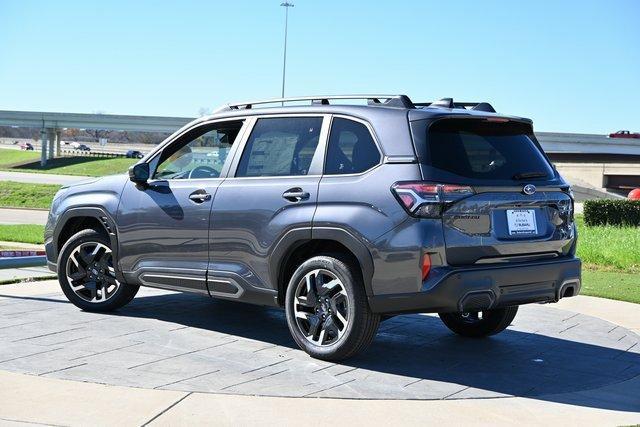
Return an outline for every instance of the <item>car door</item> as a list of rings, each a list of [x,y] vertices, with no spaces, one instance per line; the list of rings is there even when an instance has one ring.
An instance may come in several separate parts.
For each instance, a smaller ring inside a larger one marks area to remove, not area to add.
[[[262,116],[252,119],[251,130],[241,152],[239,147],[227,179],[218,188],[211,216],[211,255],[208,280],[210,294],[216,296],[242,299],[249,302],[272,304],[278,286],[270,280],[269,257],[278,241],[286,234],[293,229],[311,239],[311,226],[316,206],[328,121],[324,115],[303,115],[287,116]]]
[[[197,291],[207,293],[206,274],[209,257],[209,224],[212,201],[231,161],[233,143],[243,131],[243,120],[236,119],[202,124],[187,130],[149,160],[151,179],[144,186],[128,182],[123,190],[117,216],[119,249],[118,254],[120,268],[128,281],[162,288]]]

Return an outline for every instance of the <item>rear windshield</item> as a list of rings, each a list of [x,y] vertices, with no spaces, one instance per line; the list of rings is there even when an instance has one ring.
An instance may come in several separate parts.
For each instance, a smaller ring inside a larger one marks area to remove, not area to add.
[[[477,180],[511,180],[515,181],[526,180],[549,180],[554,178],[553,170],[530,134],[530,127],[526,124],[514,122],[505,123],[482,120],[463,120],[449,119],[436,122],[429,128],[428,141],[428,152],[430,167],[461,177]]]

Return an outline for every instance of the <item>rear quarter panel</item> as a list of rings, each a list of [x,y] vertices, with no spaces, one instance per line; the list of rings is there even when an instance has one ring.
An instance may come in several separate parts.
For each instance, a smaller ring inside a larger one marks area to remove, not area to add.
[[[313,230],[320,228],[337,228],[345,230],[366,246],[371,255],[374,267],[371,288],[372,294],[402,292],[409,290],[415,291],[418,283],[422,236],[411,226],[415,221],[409,216],[396,199],[391,190],[391,186],[397,181],[420,180],[420,172],[417,164],[382,164],[362,174],[323,176],[320,182],[317,207],[313,223]],[[441,236],[441,228],[433,230]]]

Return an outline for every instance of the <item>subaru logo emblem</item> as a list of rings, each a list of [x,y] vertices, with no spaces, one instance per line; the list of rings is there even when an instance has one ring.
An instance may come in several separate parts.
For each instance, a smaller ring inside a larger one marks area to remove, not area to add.
[[[536,191],[536,187],[532,184],[528,184],[523,187],[523,193],[527,195],[533,195]]]

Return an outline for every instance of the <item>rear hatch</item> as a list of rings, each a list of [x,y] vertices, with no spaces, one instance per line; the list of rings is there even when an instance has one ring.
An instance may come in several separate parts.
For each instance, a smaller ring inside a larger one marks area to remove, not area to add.
[[[554,169],[536,140],[530,122],[495,117],[483,118],[442,118],[426,126],[426,150],[422,150],[421,163],[424,181],[470,187],[468,192],[458,191],[458,196],[444,197],[441,215],[446,249],[447,262],[451,265],[466,265],[482,263],[519,262],[535,259],[560,257],[570,254],[575,237],[573,222],[573,203],[568,186]]]

